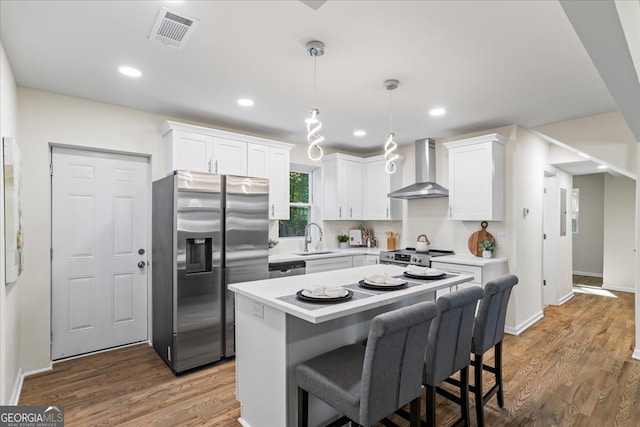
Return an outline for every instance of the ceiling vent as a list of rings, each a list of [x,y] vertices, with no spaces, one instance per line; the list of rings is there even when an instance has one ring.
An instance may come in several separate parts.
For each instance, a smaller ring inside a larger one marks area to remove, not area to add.
[[[149,38],[165,45],[181,48],[186,44],[198,23],[199,20],[181,15],[164,7],[162,7],[154,24],[149,34]]]

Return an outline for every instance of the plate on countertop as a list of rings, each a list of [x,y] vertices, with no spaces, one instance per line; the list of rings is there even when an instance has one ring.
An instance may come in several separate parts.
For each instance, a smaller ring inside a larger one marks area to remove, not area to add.
[[[310,291],[306,290],[301,290],[296,293],[296,297],[301,300],[310,302],[325,303],[330,303],[346,301],[351,299],[353,295],[352,291],[347,289],[343,289],[345,295],[337,297],[332,297],[325,295],[313,295]]]
[[[402,274],[408,278],[424,280],[437,280],[446,277],[446,273],[444,272],[438,272],[438,273],[422,275],[423,274],[416,274],[406,271]]]
[[[388,291],[401,289],[407,287],[407,282],[405,281],[401,283],[397,284],[392,284],[374,283],[366,280],[362,280],[358,282],[361,287],[376,290],[386,290]]]

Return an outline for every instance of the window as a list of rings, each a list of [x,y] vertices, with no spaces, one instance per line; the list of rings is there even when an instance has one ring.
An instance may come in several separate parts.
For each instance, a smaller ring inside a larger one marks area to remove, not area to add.
[[[579,227],[578,228],[579,222],[578,223],[579,213],[579,188],[573,188],[571,196],[571,211],[572,233],[578,233]]]
[[[307,171],[300,171],[292,170],[290,173],[290,220],[279,220],[279,237],[289,237],[304,236],[304,230],[306,225],[311,222],[312,208],[312,177],[312,173]]]

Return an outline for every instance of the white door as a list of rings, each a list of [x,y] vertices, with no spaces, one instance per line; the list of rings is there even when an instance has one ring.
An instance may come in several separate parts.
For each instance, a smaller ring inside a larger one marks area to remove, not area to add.
[[[52,151],[52,360],[140,341],[147,340],[147,269],[146,265],[148,248],[148,158],[55,147]]]

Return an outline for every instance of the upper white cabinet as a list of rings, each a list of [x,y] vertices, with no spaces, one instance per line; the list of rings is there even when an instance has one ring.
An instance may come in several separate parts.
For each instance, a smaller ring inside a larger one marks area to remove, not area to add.
[[[500,221],[504,219],[504,146],[505,138],[498,134],[492,134],[443,144],[449,151],[449,216],[451,220],[491,220]]]
[[[390,175],[386,173],[384,156],[379,156],[364,158],[337,153],[324,156],[322,164],[323,196],[322,212],[324,220],[402,220],[402,201],[388,198],[387,193],[402,186],[402,158],[396,159],[397,171]]]
[[[402,187],[402,157],[395,161],[397,169],[394,174],[387,174],[385,168],[386,162],[383,155],[363,159],[363,163],[365,168],[364,175],[364,215],[363,219],[370,220],[402,220],[402,200],[395,199],[391,199],[386,195],[392,191]]]
[[[230,175],[247,176],[247,143],[240,141],[214,137],[213,140],[213,154],[211,160],[211,165],[210,172],[218,174]]]
[[[269,178],[269,219],[289,219],[289,166],[290,151],[294,145],[251,136],[174,122],[167,120],[160,129],[165,145],[166,173],[179,169],[220,174]]]
[[[363,219],[363,166],[360,158],[338,153],[328,155],[324,156],[322,163],[323,198],[322,211],[324,220],[359,220]]]
[[[277,219],[288,220],[290,215],[289,206],[290,191],[289,172],[290,150],[250,143],[248,146],[248,152],[247,156],[248,176],[256,177],[269,178],[269,219]]]

